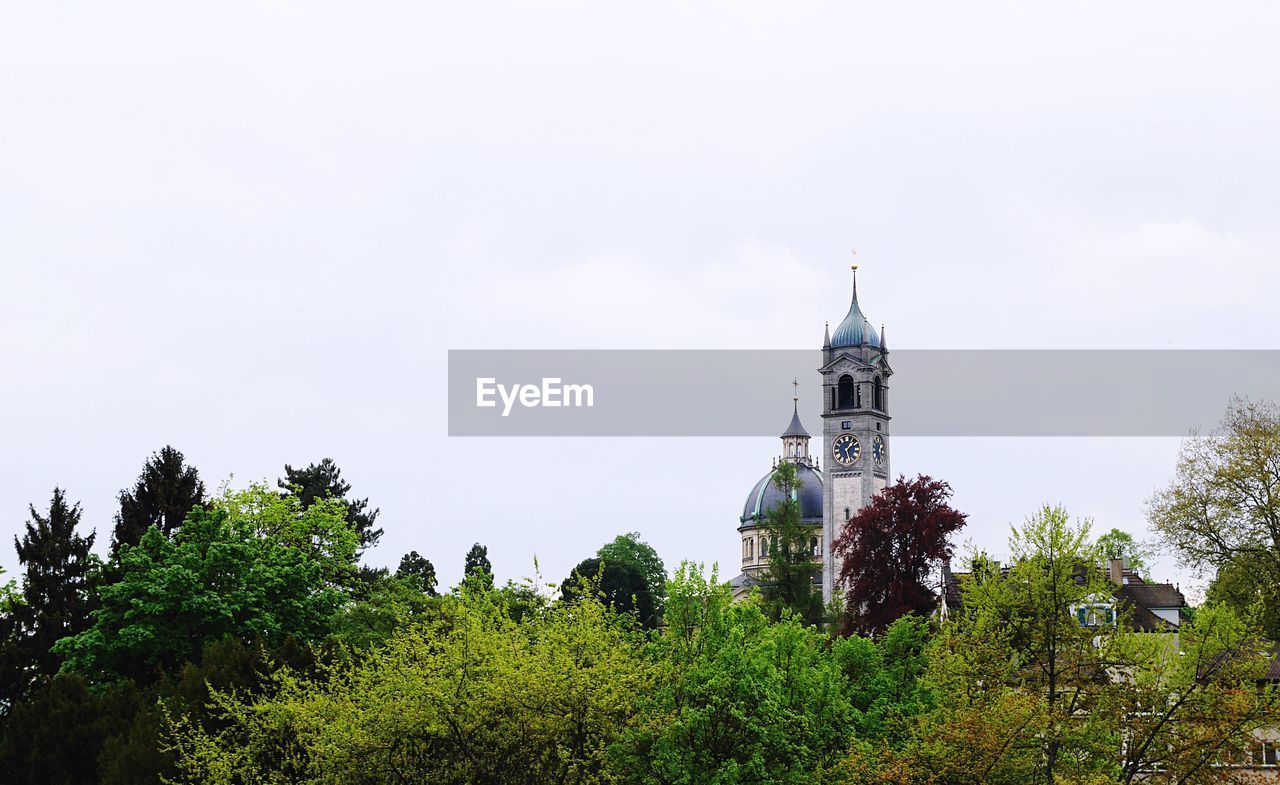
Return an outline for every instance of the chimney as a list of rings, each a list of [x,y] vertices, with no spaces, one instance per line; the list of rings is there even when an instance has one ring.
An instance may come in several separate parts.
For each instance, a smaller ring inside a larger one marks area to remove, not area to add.
[[[1111,582],[1118,586],[1124,585],[1124,559],[1120,557],[1111,557],[1108,562],[1108,576]]]

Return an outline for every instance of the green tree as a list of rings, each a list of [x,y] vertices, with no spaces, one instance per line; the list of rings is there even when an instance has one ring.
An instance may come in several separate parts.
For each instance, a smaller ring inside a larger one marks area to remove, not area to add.
[[[401,628],[387,644],[361,657],[331,665],[317,678],[304,678],[290,671],[278,673],[272,690],[258,697],[222,692],[213,697],[222,723],[205,727],[176,717],[174,735],[183,781],[212,784],[257,781],[311,783],[429,782],[438,783],[594,783],[606,780],[607,751],[633,719],[636,696],[648,692],[651,668],[636,654],[642,639],[617,615],[590,597],[514,621],[492,591],[471,591],[466,584],[460,593],[440,598],[436,618]]]
[[[962,582],[963,603],[925,648],[928,664],[921,679],[933,709],[919,714],[901,743],[890,745],[855,744],[835,781],[1013,785],[1017,783],[1205,783],[1221,781],[1225,773],[1214,764],[1238,757],[1253,731],[1276,721],[1274,692],[1256,686],[1268,663],[1261,642],[1226,608],[1209,608],[1175,634],[1135,632],[1122,612],[1117,618],[1111,586],[1098,566],[1099,550],[1090,543],[1087,523],[1072,525],[1063,509],[1046,507],[1012,535],[1013,563],[1005,568],[980,557]]]
[[[625,564],[643,576],[647,584],[656,609],[659,613],[666,596],[667,575],[664,563],[652,546],[640,539],[641,535],[637,532],[629,532],[618,536],[598,550],[596,556],[608,564]]]
[[[814,558],[813,538],[818,534],[813,526],[805,524],[798,493],[802,483],[792,462],[781,462],[774,472],[772,481],[783,497],[766,511],[764,526],[769,545],[767,568],[763,571],[762,592],[769,617],[777,620],[785,614],[794,614],[808,624],[820,624],[823,617],[821,590],[814,583],[820,569]]]
[[[848,693],[848,683],[825,635],[792,616],[771,624],[757,600],[733,604],[728,586],[685,562],[670,581],[664,632],[652,645],[651,656],[657,664],[657,680],[651,689],[635,695],[642,716],[615,748],[613,772],[619,781],[647,785],[662,783],[813,783],[816,771],[841,759],[854,729],[854,712]]]
[[[464,565],[464,579],[475,574],[487,587],[492,587],[494,581],[491,564],[487,555],[487,547],[477,542],[471,548],[466,555]]]
[[[1129,567],[1140,572],[1145,573],[1148,569],[1148,560],[1152,556],[1146,546],[1139,542],[1128,532],[1113,528],[1097,538],[1097,547],[1104,561],[1113,558],[1123,558]]]
[[[436,595],[437,578],[433,564],[415,550],[410,552],[402,557],[396,571],[397,576],[411,579],[417,582],[423,592],[432,596]]]
[[[24,567],[21,595],[6,597],[2,626],[7,643],[3,644],[5,661],[0,667],[4,680],[0,687],[0,705],[11,705],[28,693],[34,685],[57,673],[62,660],[52,647],[61,638],[79,633],[89,624],[92,605],[93,576],[101,564],[92,551],[95,533],[82,537],[77,532],[81,517],[80,504],[70,504],[62,490],[55,487],[47,514],[41,514],[30,504],[30,518],[21,539],[14,539],[19,561]]]
[[[116,515],[112,541],[112,555],[116,554],[121,545],[136,545],[148,528],[155,526],[166,536],[171,536],[192,509],[204,503],[205,488],[195,468],[184,464],[184,454],[170,446],[166,446],[148,458],[132,490],[122,490],[118,497],[120,508]]]
[[[72,674],[59,674],[40,687],[26,700],[14,706],[0,737],[0,768],[4,782],[10,785],[80,785],[98,782],[98,759],[105,741],[123,724],[127,724],[135,707],[124,705],[132,695],[128,687],[110,689],[104,694],[95,693],[83,677]]]
[[[626,562],[608,562],[599,558],[589,558],[578,564],[561,586],[563,600],[570,603],[579,601],[585,596],[596,596],[607,606],[622,614],[632,614],[643,627],[651,629],[657,626],[657,617],[655,605],[648,583],[643,575]]]
[[[129,677],[148,683],[160,672],[195,659],[205,643],[229,636],[278,643],[290,634],[306,642],[318,642],[327,634],[331,618],[343,601],[342,585],[349,578],[357,537],[347,524],[341,501],[326,499],[304,509],[297,498],[276,495],[263,486],[253,486],[244,492],[227,492],[208,509],[195,508],[171,540],[152,526],[136,547],[121,546],[119,558],[120,580],[103,588],[92,627],[55,645],[55,652],[67,658],[66,668],[93,678]]]
[[[313,463],[302,469],[295,469],[286,463],[285,478],[279,479],[277,483],[283,494],[297,497],[305,509],[320,500],[333,499],[341,501],[346,511],[346,520],[357,534],[359,545],[355,558],[376,545],[383,533],[382,529],[374,526],[381,510],[368,508],[368,499],[347,498],[352,486],[341,477],[341,470],[331,458],[324,458],[318,463]]]
[[[1147,513],[1153,527],[1163,535],[1182,562],[1204,572],[1218,571],[1224,579],[1215,594],[1235,604],[1239,611],[1252,614],[1251,623],[1275,629],[1274,613],[1268,615],[1268,601],[1280,594],[1280,411],[1273,403],[1235,399],[1218,427],[1206,436],[1194,436],[1182,444],[1172,483],[1149,499]]]
[[[1269,581],[1264,578],[1269,572],[1269,566],[1265,559],[1251,554],[1240,554],[1220,566],[1206,590],[1205,605],[1223,604],[1243,618],[1250,620],[1267,639],[1280,642],[1280,583]]]

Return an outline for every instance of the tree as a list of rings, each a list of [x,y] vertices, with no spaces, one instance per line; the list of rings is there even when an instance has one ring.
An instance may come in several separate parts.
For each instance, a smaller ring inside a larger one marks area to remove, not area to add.
[[[814,527],[805,524],[798,494],[802,481],[797,474],[795,464],[783,461],[774,471],[772,481],[783,497],[765,512],[764,528],[769,542],[767,568],[763,571],[762,592],[767,613],[775,620],[788,613],[796,615],[808,624],[819,624],[822,620],[821,590],[814,583],[820,567],[815,562],[812,541],[816,533]]]
[[[902,743],[891,748],[856,745],[835,781],[1012,785],[1016,783],[1206,783],[1223,781],[1224,771],[1216,765],[1239,755],[1253,732],[1277,719],[1274,691],[1256,687],[1268,664],[1260,640],[1225,609],[1209,608],[1174,633],[1135,632],[1123,612],[1115,614],[1114,588],[1098,565],[1100,553],[1090,539],[1088,523],[1072,524],[1062,508],[1045,507],[1012,534],[1013,562],[1007,568],[980,557],[962,581],[963,604],[942,623],[940,631],[925,648],[928,665],[920,680],[933,698],[931,711],[920,714]]]
[[[966,516],[948,505],[952,491],[947,483],[922,475],[908,482],[903,477],[883,490],[847,522],[833,544],[833,557],[840,559],[839,580],[845,587],[846,628],[865,634],[880,633],[896,619],[910,613],[927,615],[936,607],[937,593],[928,583],[930,576],[953,552],[948,538],[965,525]]]
[[[628,563],[622,562],[611,563],[599,558],[590,558],[579,563],[561,586],[562,598],[567,602],[577,602],[585,596],[597,596],[608,607],[621,614],[632,614],[643,627],[651,629],[658,625],[655,604],[645,577]]]
[[[1221,424],[1207,436],[1194,436],[1182,445],[1172,482],[1148,501],[1147,515],[1155,529],[1163,534],[1182,562],[1201,571],[1220,571],[1235,597],[1273,598],[1280,588],[1280,411],[1275,404],[1237,399],[1231,403]]]
[[[385,645],[357,658],[338,662],[311,678],[281,672],[272,691],[258,695],[220,690],[211,698],[220,722],[202,725],[179,718],[173,734],[183,781],[209,784],[276,781],[327,783],[407,782],[524,784],[547,782],[582,785],[616,779],[607,775],[610,748],[634,721],[636,696],[649,692],[652,667],[637,654],[643,639],[615,614],[589,596],[572,606],[562,604],[516,621],[503,609],[496,592],[464,591],[440,598],[437,617],[400,629]]]
[[[240,492],[229,491],[208,509],[196,508],[171,540],[153,526],[136,546],[120,547],[118,581],[102,588],[92,627],[59,642],[53,649],[66,658],[66,668],[94,679],[130,678],[149,683],[162,671],[196,659],[205,643],[229,636],[275,644],[291,635],[306,643],[317,643],[328,633],[332,617],[341,604],[357,542],[340,501],[326,498],[303,510],[297,497],[281,497],[262,485]]]
[[[491,564],[487,556],[487,547],[477,542],[471,548],[466,555],[464,565],[464,580],[472,575],[476,575],[480,581],[488,587],[493,587],[493,576]]]
[[[1114,528],[1097,538],[1097,546],[1104,560],[1112,558],[1123,558],[1130,568],[1145,573],[1148,568],[1147,561],[1151,555],[1146,547],[1140,543],[1130,534],[1121,530]]]
[[[136,545],[148,528],[155,526],[167,537],[174,533],[192,509],[203,504],[205,489],[196,469],[184,464],[184,454],[170,446],[166,446],[146,460],[132,491],[122,490],[118,496],[120,509],[116,516],[112,542],[112,555],[116,554],[121,544]]]
[[[11,704],[29,692],[33,685],[54,675],[59,669],[61,658],[53,649],[55,642],[66,636],[77,634],[89,624],[93,575],[100,565],[91,550],[96,534],[81,537],[76,531],[82,517],[79,503],[69,504],[62,489],[55,487],[47,515],[40,514],[33,505],[29,506],[31,519],[21,540],[14,540],[20,563],[25,567],[21,595],[6,600],[6,661],[0,669],[6,680],[0,687],[0,704]]]
[[[436,592],[437,580],[433,564],[414,550],[402,557],[396,571],[396,576],[414,579],[420,586],[422,592],[434,596]]]
[[[649,588],[649,592],[654,601],[655,607],[659,612],[666,595],[666,585],[667,577],[664,563],[652,546],[641,540],[639,532],[630,532],[618,536],[598,550],[596,556],[609,564],[626,564],[643,576]]]
[[[841,759],[853,733],[855,711],[851,705],[849,684],[827,635],[793,615],[771,624],[758,599],[733,604],[727,584],[687,563],[680,565],[670,584],[663,634],[653,643],[648,655],[656,662],[656,680],[652,687],[635,695],[640,715],[615,748],[613,773],[618,781],[635,785],[658,785],[666,783],[797,783],[818,781],[815,773]]]
[[[1248,619],[1269,640],[1280,640],[1280,582],[1265,580],[1269,568],[1264,558],[1242,553],[1221,566],[1206,590],[1205,605],[1226,605],[1243,619]]]
[[[318,500],[329,498],[341,500],[346,508],[347,521],[358,535],[359,543],[356,558],[377,544],[383,533],[382,528],[375,528],[375,523],[380,512],[379,508],[368,510],[368,499],[351,499],[347,497],[352,485],[342,479],[340,469],[332,459],[324,458],[317,464],[309,464],[306,468],[296,470],[286,463],[285,470],[286,477],[277,481],[284,495],[293,495],[300,499],[303,507],[309,507]]]

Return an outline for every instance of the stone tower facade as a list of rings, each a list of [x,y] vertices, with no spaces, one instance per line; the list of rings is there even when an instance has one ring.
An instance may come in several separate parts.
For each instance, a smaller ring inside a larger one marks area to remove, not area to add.
[[[823,506],[822,583],[824,604],[840,593],[836,583],[838,570],[832,552],[832,542],[849,519],[887,485],[890,474],[890,405],[889,380],[893,372],[888,362],[888,351],[882,334],[877,333],[859,308],[855,266],[850,310],[832,334],[829,329],[824,337],[822,373],[824,462],[826,466]]]

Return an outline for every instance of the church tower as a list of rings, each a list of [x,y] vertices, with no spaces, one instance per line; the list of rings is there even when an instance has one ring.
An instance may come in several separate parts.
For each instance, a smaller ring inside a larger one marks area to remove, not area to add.
[[[822,582],[824,603],[829,603],[836,594],[837,567],[832,552],[832,543],[847,521],[887,485],[889,474],[889,379],[892,374],[886,344],[859,309],[855,264],[852,299],[848,313],[832,333],[828,330],[824,338],[822,376],[822,414],[826,472],[823,503]]]

